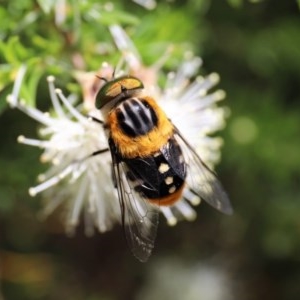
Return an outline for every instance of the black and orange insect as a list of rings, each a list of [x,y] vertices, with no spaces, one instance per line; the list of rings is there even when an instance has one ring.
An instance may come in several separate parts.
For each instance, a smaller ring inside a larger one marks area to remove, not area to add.
[[[232,214],[232,208],[228,198],[216,176],[203,162],[196,152],[170,120],[152,97],[143,95],[142,91],[144,87],[142,81],[132,76],[124,76],[110,80],[104,79],[105,83],[96,96],[96,107],[101,110],[104,120],[95,120],[102,123],[107,133],[109,148],[112,158],[113,180],[117,189],[122,215],[122,221],[128,243],[134,255],[141,261],[147,261],[153,249],[158,223],[159,207],[164,206],[171,206],[182,198],[184,189],[188,189],[196,195],[218,210],[226,214]],[[104,152],[100,150],[94,154]]]

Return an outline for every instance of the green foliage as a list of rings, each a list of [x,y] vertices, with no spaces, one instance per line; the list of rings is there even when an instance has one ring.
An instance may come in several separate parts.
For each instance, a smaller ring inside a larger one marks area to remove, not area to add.
[[[170,5],[163,5],[155,14],[143,13],[143,23],[134,13],[131,9],[127,10],[118,3],[108,3],[104,1],[67,1],[66,12],[63,7],[57,8],[58,1],[24,1],[21,6],[18,0],[7,1],[7,8],[0,7],[0,35],[2,39],[0,43],[0,95],[2,99],[0,109],[4,109],[7,90],[15,80],[18,70],[22,65],[26,65],[26,87],[22,86],[20,95],[29,105],[34,105],[39,80],[43,75],[52,74],[64,77],[65,82],[70,81],[75,69],[96,70],[104,60],[116,62],[116,48],[107,27],[113,24],[119,24],[126,27],[133,32],[133,37],[139,50],[147,63],[151,64],[157,60],[155,53],[167,51],[170,42],[177,45],[173,53],[173,57],[182,57],[182,51],[187,48],[186,42],[186,36],[190,34],[193,24],[187,21],[183,12],[179,10],[172,10]],[[79,65],[75,57],[80,53],[82,58]],[[168,14],[167,23],[165,17]]]

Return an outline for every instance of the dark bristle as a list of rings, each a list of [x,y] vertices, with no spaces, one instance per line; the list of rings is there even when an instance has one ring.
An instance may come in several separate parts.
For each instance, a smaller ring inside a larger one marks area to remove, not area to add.
[[[102,80],[106,83],[109,81],[105,78],[97,75],[95,75],[98,79]]]

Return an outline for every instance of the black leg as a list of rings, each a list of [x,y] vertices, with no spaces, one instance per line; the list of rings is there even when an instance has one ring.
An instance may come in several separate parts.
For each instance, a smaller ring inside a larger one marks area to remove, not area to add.
[[[89,116],[87,117],[98,123],[103,125],[105,123],[103,121],[93,116]]]
[[[110,150],[108,149],[110,148],[106,148],[104,149],[98,150],[94,152],[91,154],[90,153],[90,157],[98,155],[102,153],[104,153]]]
[[[109,148],[103,148],[105,149],[98,150],[80,159],[74,161],[73,163],[80,163],[86,160],[95,156],[106,152],[109,151]]]

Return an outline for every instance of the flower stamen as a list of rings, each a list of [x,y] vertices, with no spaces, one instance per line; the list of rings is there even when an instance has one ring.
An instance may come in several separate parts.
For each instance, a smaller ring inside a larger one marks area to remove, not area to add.
[[[44,141],[40,140],[27,138],[22,135],[20,135],[17,139],[18,142],[24,144],[41,148],[47,148],[49,146],[49,142],[48,141]]]
[[[61,181],[73,171],[73,167],[74,166],[70,165],[65,168],[65,169],[55,176],[36,186],[29,189],[29,192],[30,196],[34,197],[35,196],[39,193],[57,184]]]
[[[167,220],[168,225],[171,226],[175,226],[177,224],[177,220],[172,211],[170,207],[165,206],[161,206],[160,209],[161,211],[164,215]]]
[[[62,89],[55,89],[55,91],[59,98],[63,103],[65,107],[66,107],[73,117],[77,119],[79,121],[84,123],[87,122],[87,118],[81,114],[80,114],[78,110],[77,110],[70,104],[68,100],[63,94],[61,90]]]

